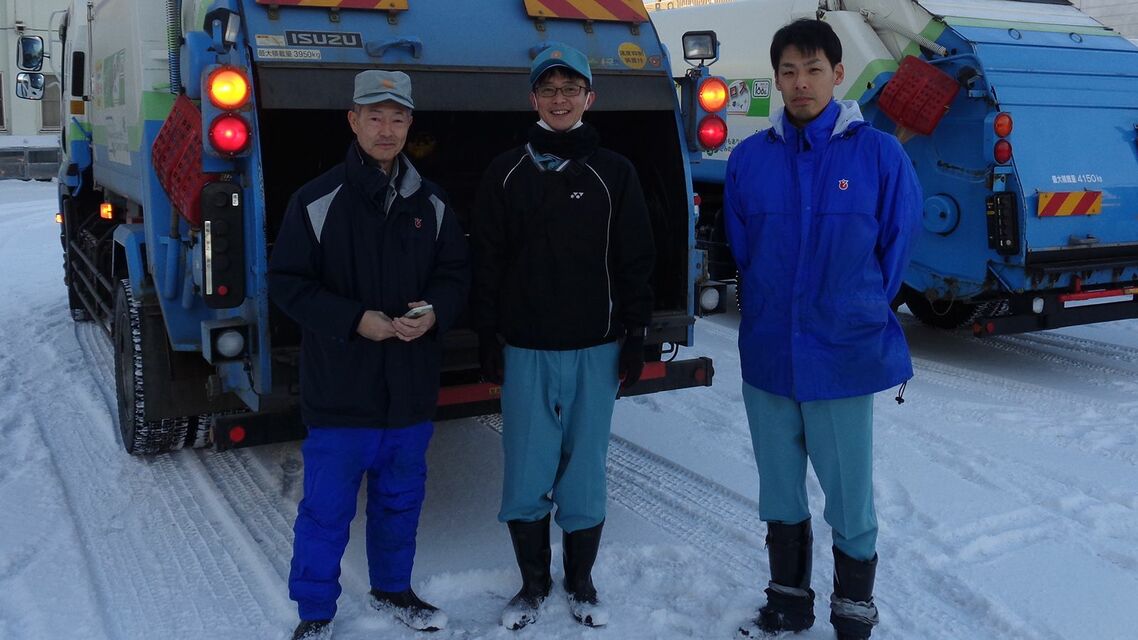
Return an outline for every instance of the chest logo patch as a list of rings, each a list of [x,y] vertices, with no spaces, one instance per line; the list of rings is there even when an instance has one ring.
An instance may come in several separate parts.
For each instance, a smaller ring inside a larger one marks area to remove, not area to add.
[[[849,183],[848,179],[840,179],[838,182],[838,188],[842,191],[846,191],[849,187]]]
[[[584,192],[571,192],[570,194],[570,198],[573,199],[580,199],[584,196]]]
[[[414,218],[414,225],[416,229],[418,229],[422,228],[422,224],[423,222],[422,218]]]

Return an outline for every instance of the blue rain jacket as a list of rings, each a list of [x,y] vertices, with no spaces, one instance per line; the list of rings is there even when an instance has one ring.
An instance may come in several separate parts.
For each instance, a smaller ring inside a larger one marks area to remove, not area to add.
[[[724,195],[727,237],[742,278],[742,314],[739,343],[743,380],[754,387],[803,402],[865,395],[894,386],[912,377],[911,360],[903,332],[889,305],[898,292],[921,218],[922,192],[911,163],[897,140],[865,123],[855,101],[833,102],[802,130],[792,125],[781,110],[771,116],[772,128],[756,133],[736,147],[729,157]]]

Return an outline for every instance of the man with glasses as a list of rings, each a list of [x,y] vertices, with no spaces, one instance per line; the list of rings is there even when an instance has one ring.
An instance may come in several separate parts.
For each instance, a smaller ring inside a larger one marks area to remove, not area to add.
[[[633,385],[642,374],[645,331],[651,316],[654,249],[646,204],[635,169],[625,157],[599,147],[599,132],[581,119],[596,99],[588,60],[579,50],[554,42],[532,61],[529,100],[540,119],[528,131],[528,142],[497,157],[485,172],[472,218],[471,238],[475,264],[474,322],[479,334],[483,378],[502,384],[504,482],[500,521],[507,523],[524,584],[502,613],[502,625],[513,630],[534,623],[551,588],[550,518],[553,507],[563,535],[565,587],[573,617],[585,626],[603,626],[608,620],[591,579],[606,511],[605,465],[614,404],[620,385]]]

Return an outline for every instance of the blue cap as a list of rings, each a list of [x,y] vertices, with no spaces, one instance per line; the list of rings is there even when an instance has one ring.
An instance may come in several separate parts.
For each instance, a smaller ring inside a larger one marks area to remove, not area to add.
[[[548,70],[555,67],[564,67],[584,77],[591,86],[592,82],[592,74],[588,59],[583,53],[572,47],[560,42],[551,42],[549,46],[538,54],[532,62],[530,74],[530,86],[535,85],[541,76]]]

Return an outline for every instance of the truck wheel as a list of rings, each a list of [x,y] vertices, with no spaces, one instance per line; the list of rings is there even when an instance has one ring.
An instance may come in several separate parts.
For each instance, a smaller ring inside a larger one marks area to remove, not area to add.
[[[150,418],[146,414],[146,394],[168,392],[170,373],[165,353],[167,346],[162,339],[166,331],[157,317],[148,317],[139,301],[133,295],[129,280],[123,279],[116,291],[113,331],[119,428],[125,450],[132,455],[152,455],[182,448],[208,444],[209,414]],[[160,349],[163,357],[150,357]]]
[[[971,324],[980,309],[978,304],[954,300],[946,301],[940,300],[932,301],[916,290],[906,286],[903,293],[905,301],[913,315],[924,324],[943,329],[953,329]]]

